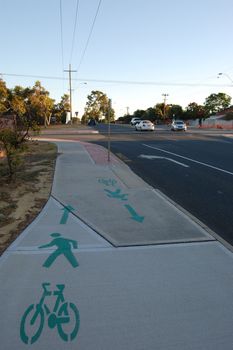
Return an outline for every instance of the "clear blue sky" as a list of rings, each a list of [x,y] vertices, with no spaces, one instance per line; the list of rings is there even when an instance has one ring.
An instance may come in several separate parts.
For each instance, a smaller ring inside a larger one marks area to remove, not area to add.
[[[44,87],[50,91],[50,95],[58,101],[63,94],[68,92],[68,74],[63,72],[71,63],[74,70],[79,70],[73,76],[73,94],[74,110],[82,114],[86,101],[86,96],[93,90],[101,90],[111,98],[118,117],[126,113],[126,106],[132,114],[136,109],[145,109],[163,101],[163,93],[169,94],[167,103],[179,104],[185,107],[191,102],[204,103],[205,98],[212,93],[224,92],[233,97],[233,85],[225,75],[217,80],[217,73],[223,72],[233,79],[233,60],[232,27],[233,1],[229,0],[109,0],[79,0],[78,11],[76,16],[77,0],[0,0],[1,11],[0,32],[0,46],[1,50],[0,71],[9,88],[16,85],[31,86],[39,79]],[[59,77],[64,79],[42,79],[4,75],[4,73],[23,75]],[[115,81],[142,82],[143,84],[120,84]],[[74,31],[75,19],[77,18],[75,36]],[[102,80],[111,80],[111,83],[103,83]]]

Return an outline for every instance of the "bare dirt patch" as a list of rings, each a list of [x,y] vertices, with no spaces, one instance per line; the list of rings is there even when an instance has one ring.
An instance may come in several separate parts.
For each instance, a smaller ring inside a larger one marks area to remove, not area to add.
[[[7,176],[7,166],[5,158],[0,158],[0,254],[8,247],[23,230],[26,227],[30,224],[43,208],[47,201],[50,195],[57,153],[57,149],[55,145],[50,143],[30,141],[27,145],[27,150],[21,155],[22,163],[17,172],[15,180],[10,182]]]

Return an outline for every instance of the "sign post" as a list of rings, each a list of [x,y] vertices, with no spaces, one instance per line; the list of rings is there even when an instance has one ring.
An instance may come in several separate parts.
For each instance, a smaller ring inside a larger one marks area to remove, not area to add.
[[[111,133],[110,128],[110,123],[111,111],[111,107],[112,103],[111,99],[109,99],[108,112],[108,162],[110,162],[110,156],[111,142],[110,137]]]

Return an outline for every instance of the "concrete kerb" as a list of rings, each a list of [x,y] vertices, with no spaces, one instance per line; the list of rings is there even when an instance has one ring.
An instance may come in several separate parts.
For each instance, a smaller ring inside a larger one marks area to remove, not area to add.
[[[84,135],[91,134],[99,134],[99,131],[91,128],[84,127],[82,128],[75,128],[71,129],[67,128],[59,129],[46,129],[42,131],[42,135],[46,137],[46,136],[55,135],[79,135],[86,134]]]

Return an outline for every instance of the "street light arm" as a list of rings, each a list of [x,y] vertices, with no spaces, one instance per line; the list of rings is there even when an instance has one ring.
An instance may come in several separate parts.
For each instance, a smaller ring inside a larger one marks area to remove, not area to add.
[[[228,74],[224,73],[218,73],[218,77],[222,76],[226,76],[231,82],[233,85],[233,80]]]

